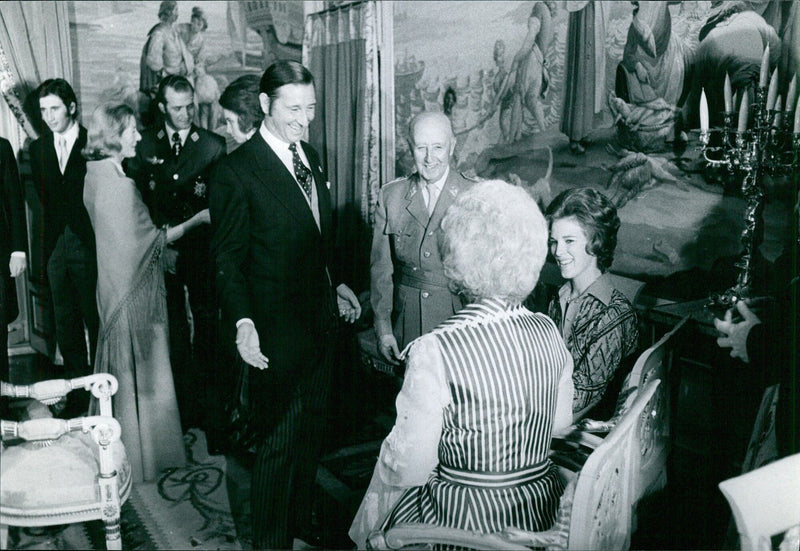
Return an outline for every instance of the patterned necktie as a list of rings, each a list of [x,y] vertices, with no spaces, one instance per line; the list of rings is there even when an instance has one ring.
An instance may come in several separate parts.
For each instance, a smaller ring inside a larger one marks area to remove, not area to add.
[[[311,191],[312,175],[310,170],[303,163],[298,153],[296,143],[292,143],[288,146],[292,153],[293,166],[296,177],[306,195],[309,200],[311,199]]]
[[[181,144],[180,135],[177,131],[172,134],[172,150],[175,157],[179,156],[181,149]]]

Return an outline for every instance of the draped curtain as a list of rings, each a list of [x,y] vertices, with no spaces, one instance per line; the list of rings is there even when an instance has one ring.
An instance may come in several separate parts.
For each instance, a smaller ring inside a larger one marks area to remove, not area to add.
[[[378,27],[376,3],[372,0],[342,5],[334,9],[310,15],[306,18],[302,59],[316,79],[317,113],[310,129],[310,142],[320,153],[331,183],[331,194],[337,231],[336,247],[340,276],[358,292],[368,287],[369,260],[372,218],[379,187],[380,156],[379,83],[377,35]]]
[[[69,25],[69,2],[37,2],[8,0],[0,3],[0,92],[13,116],[12,120],[4,116],[0,125],[0,132],[7,136],[18,134],[15,125],[19,124],[31,139],[38,137],[38,129],[25,113],[24,100],[44,79],[59,77],[65,79],[74,85],[72,81],[72,54]]]

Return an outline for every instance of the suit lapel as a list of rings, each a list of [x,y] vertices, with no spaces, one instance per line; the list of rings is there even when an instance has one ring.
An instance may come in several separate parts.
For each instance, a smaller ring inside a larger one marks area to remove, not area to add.
[[[423,227],[427,227],[430,217],[423,199],[420,186],[420,178],[417,173],[412,176],[413,181],[405,197],[406,203],[405,208],[417,221]]]
[[[85,147],[87,142],[87,132],[85,128],[79,125],[79,134],[72,148],[66,164],[65,166],[64,175],[68,173],[71,167],[82,155],[82,151]],[[54,146],[52,151],[55,151]],[[56,164],[57,162],[57,156],[56,158]]]
[[[43,155],[44,157],[43,162],[46,169],[44,175],[55,174],[61,175],[57,154],[55,148],[54,135],[49,132],[44,134],[43,139]]]
[[[313,177],[318,199],[318,206],[320,221],[320,231],[324,238],[329,235],[332,223],[332,205],[330,191],[327,186],[322,167],[316,161],[316,156],[310,152],[310,146],[301,141],[301,145],[309,162]]]
[[[272,149],[257,132],[251,139],[253,143],[254,175],[273,196],[301,223],[310,224],[315,228],[317,227],[310,209],[301,191],[294,178]]]

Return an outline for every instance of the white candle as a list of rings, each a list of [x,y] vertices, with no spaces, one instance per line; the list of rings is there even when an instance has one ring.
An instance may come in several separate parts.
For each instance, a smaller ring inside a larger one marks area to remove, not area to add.
[[[775,115],[773,122],[773,128],[780,128],[782,119],[783,111],[782,107],[783,105],[782,100],[782,96],[778,95],[774,105]]]
[[[798,106],[795,110],[794,119],[793,132],[797,134],[798,133],[800,133],[800,102],[798,102]]]
[[[701,132],[707,132],[709,127],[709,116],[707,99],[704,90],[702,88],[701,93],[699,110],[700,122],[700,128]]]
[[[790,82],[787,93],[785,107],[786,111],[791,111],[795,104],[796,96],[797,78],[797,74],[795,74]]]
[[[762,88],[766,87],[767,85],[769,74],[769,65],[770,49],[768,44],[765,49],[763,54],[762,59],[760,70],[759,81],[759,87]]]
[[[747,90],[743,90],[742,97],[739,114],[738,121],[737,131],[741,133],[746,131],[749,112],[749,98]]]
[[[774,109],[776,96],[778,91],[778,73],[777,68],[773,70],[769,85],[766,106],[767,111]]]
[[[732,88],[730,79],[729,74],[726,73],[725,77],[724,86],[724,108],[726,113],[729,113],[733,111],[732,94]]]

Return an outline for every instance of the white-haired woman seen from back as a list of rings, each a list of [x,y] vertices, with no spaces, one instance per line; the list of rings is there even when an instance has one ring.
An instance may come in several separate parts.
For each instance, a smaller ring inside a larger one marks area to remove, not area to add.
[[[382,532],[400,522],[418,522],[489,533],[512,526],[526,530],[542,530],[552,526],[563,487],[548,456],[551,432],[571,424],[572,384],[572,359],[551,319],[528,310],[520,304],[535,286],[547,253],[547,225],[534,200],[522,189],[498,180],[482,182],[459,195],[442,222],[442,247],[445,271],[454,289],[462,294],[467,306],[431,332],[409,344],[405,380],[397,401],[397,422],[383,444],[370,485],[349,533],[361,549],[372,530],[371,542],[380,546]]]

